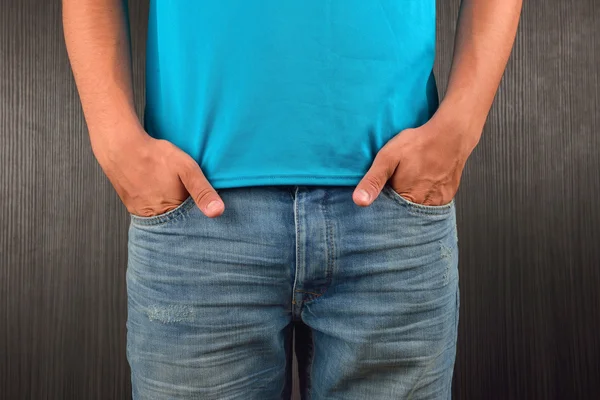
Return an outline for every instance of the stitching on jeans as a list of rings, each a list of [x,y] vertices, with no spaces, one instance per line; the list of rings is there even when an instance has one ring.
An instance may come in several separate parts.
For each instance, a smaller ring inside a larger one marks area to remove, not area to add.
[[[320,295],[308,300],[303,299],[303,304],[312,304],[316,303],[322,299],[324,294],[328,291],[331,285],[333,273],[334,265],[334,237],[333,230],[330,218],[328,218],[328,214],[325,207],[322,202],[321,208],[325,217],[326,225],[326,247],[327,251],[326,260],[326,280],[325,287]],[[325,195],[324,201],[326,197]]]
[[[324,293],[317,293],[309,291],[302,290],[300,289],[296,289],[295,292],[311,294],[316,296],[317,297],[321,296]]]
[[[296,237],[295,240],[296,256],[294,280],[293,284],[292,295],[292,319],[294,316],[294,305],[296,304],[295,297],[297,280],[298,276],[299,262],[299,234],[300,230],[299,225],[299,219],[298,212],[299,214],[298,199],[298,191],[299,187],[296,185],[294,196],[294,200],[293,205]]]
[[[323,214],[325,219],[326,237],[326,247],[327,251],[326,255],[327,259],[326,280],[326,285],[324,293],[330,285],[332,280],[333,268],[334,247],[333,238],[333,230],[331,220],[326,205],[328,198],[329,191],[326,188],[324,192],[324,197],[322,202],[322,206]]]

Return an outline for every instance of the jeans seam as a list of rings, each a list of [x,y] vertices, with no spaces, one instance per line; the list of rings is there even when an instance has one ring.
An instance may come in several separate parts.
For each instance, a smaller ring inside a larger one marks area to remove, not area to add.
[[[294,318],[294,312],[297,307],[295,307],[296,303],[295,299],[296,297],[296,289],[298,278],[298,271],[300,262],[299,249],[299,239],[300,231],[299,220],[298,191],[299,187],[296,186],[294,194],[294,198],[293,207],[294,211],[295,231],[295,263],[294,280],[292,288],[292,294],[291,304],[292,318]]]
[[[320,293],[313,292],[309,291],[307,291],[300,289],[295,289],[294,292],[301,293],[311,294],[315,296],[316,297],[318,297],[324,294],[324,292]]]
[[[323,213],[325,221],[326,237],[326,247],[327,251],[326,258],[327,265],[326,266],[326,284],[323,293],[325,293],[330,285],[332,280],[333,271],[334,263],[334,241],[333,228],[329,214],[327,209],[326,202],[328,198],[328,193],[327,189],[324,194],[322,205]]]
[[[321,293],[310,292],[299,290],[294,290],[297,292],[309,293],[315,296],[308,299],[303,298],[302,305],[314,303],[321,299],[331,286],[334,266],[334,253],[335,249],[334,240],[333,227],[324,203],[327,198],[327,193],[326,191],[321,207],[325,220],[325,226],[326,234],[325,232],[326,250],[326,282],[321,292]]]

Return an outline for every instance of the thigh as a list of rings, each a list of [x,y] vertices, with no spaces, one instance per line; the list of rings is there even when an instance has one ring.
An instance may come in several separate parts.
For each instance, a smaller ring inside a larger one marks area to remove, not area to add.
[[[132,217],[129,233],[127,281],[128,306],[127,331],[127,356],[131,369],[133,399],[282,399],[289,390],[291,268],[294,254],[293,219],[287,217],[289,195],[282,191],[249,189],[219,190],[226,205],[225,214],[213,219],[204,216],[190,198],[176,210],[158,217],[144,218]]]
[[[350,202],[351,195],[342,189],[330,197],[329,212],[333,224],[335,256],[331,284],[322,296],[304,305],[302,316],[304,322],[312,328],[312,344],[313,358],[311,368],[310,399],[428,399],[451,399],[451,385],[456,349],[459,298],[458,275],[458,250],[454,202],[445,207],[423,207],[410,203],[387,187],[370,207],[361,208]]]

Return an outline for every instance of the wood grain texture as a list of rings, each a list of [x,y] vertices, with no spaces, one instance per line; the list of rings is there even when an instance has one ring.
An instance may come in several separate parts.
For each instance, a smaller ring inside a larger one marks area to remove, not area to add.
[[[527,0],[514,51],[480,143],[468,163],[457,198],[459,227],[461,308],[458,356],[453,389],[455,399],[600,399],[600,197],[599,33],[600,5],[595,1]],[[131,390],[125,353],[127,213],[93,156],[65,50],[58,0],[3,0],[0,6],[0,276],[0,399],[129,399]],[[143,110],[147,0],[130,1],[136,96],[140,116]],[[451,61],[453,35],[459,0],[438,1],[438,81],[443,94]]]
[[[553,0],[527,0],[525,4],[517,42],[481,141],[468,163],[457,198],[459,223],[461,310],[458,357],[455,372],[454,396],[461,399],[600,399],[600,350],[598,330],[600,323],[600,212],[597,205],[600,192],[600,159],[598,65],[600,58],[597,26],[600,8],[595,0],[568,2]],[[439,2],[439,71],[447,71],[451,60],[451,39],[459,1]]]

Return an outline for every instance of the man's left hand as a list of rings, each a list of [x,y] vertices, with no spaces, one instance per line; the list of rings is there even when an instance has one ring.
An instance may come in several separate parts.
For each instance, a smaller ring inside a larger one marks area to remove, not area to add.
[[[451,121],[443,122],[432,119],[421,127],[404,130],[387,142],[378,152],[370,168],[353,192],[353,201],[360,206],[368,206],[375,200],[387,182],[399,195],[412,202],[425,205],[438,206],[447,204],[453,199],[457,191],[466,161],[479,140],[479,135],[468,132],[459,125]]]

